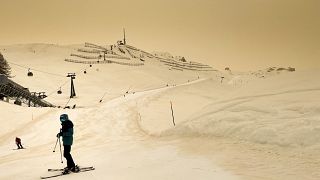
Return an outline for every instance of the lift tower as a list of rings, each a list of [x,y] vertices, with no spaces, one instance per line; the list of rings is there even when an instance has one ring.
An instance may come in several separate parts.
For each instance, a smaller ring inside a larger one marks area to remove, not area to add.
[[[70,98],[74,98],[72,97],[76,96],[75,90],[74,86],[73,79],[75,79],[75,75],[76,77],[75,73],[68,73],[67,77],[70,77],[71,79],[71,91]]]

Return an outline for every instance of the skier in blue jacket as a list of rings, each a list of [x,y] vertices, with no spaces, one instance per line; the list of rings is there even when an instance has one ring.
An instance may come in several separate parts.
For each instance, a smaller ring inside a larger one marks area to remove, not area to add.
[[[64,157],[66,158],[67,162],[67,167],[65,168],[65,172],[68,173],[69,171],[76,172],[79,170],[78,166],[76,166],[70,153],[71,151],[71,147],[73,143],[73,124],[71,120],[69,119],[67,114],[62,114],[60,117],[60,119],[62,127],[57,135],[57,136],[59,139],[62,135],[62,139],[64,148]]]

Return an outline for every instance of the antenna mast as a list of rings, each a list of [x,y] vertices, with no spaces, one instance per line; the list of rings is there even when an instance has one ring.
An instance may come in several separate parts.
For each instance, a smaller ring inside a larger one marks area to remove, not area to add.
[[[126,45],[125,30],[125,28],[123,28],[124,37],[123,41],[124,39],[124,45]]]

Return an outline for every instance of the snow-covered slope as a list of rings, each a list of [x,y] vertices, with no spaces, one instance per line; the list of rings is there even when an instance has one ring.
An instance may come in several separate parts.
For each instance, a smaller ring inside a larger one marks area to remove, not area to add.
[[[61,167],[59,149],[56,153],[52,152],[56,140],[55,136],[60,127],[58,119],[61,113],[68,113],[75,125],[75,141],[72,152],[76,163],[83,166],[92,165],[96,167],[95,171],[67,176],[64,179],[246,179],[318,179],[317,167],[319,154],[319,125],[318,120],[320,113],[317,97],[320,97],[320,85],[315,77],[319,77],[319,72],[314,71],[310,72],[283,72],[270,75],[266,72],[259,72],[267,75],[262,78],[253,73],[222,73],[218,71],[171,70],[158,59],[143,51],[132,47],[128,49],[136,59],[129,52],[122,55],[130,62],[138,62],[140,57],[145,58],[142,66],[128,66],[111,63],[99,64],[72,63],[64,60],[74,53],[79,53],[78,49],[83,49],[83,45],[64,46],[39,44],[0,47],[3,55],[9,62],[12,69],[13,80],[33,91],[45,91],[48,96],[46,100],[60,107],[77,105],[75,109],[22,107],[0,101],[2,130],[0,132],[0,179],[19,179],[23,175],[24,179],[37,179],[41,175],[48,174],[47,168]],[[65,76],[72,72],[76,72],[75,87],[77,97],[70,100],[70,79]],[[28,149],[17,151],[11,151],[15,148],[14,139],[18,135]],[[170,102],[172,102],[176,126],[173,125]],[[34,74],[33,78],[26,76],[29,67]],[[61,86],[62,94],[56,94]],[[81,60],[78,56],[70,56]]]
[[[257,143],[275,144],[280,146],[299,147],[315,146],[320,147],[320,143],[318,140],[320,136],[320,124],[319,120],[320,106],[319,101],[317,97],[320,97],[320,84],[316,78],[309,78],[319,76],[320,72],[298,72],[296,73],[284,74],[274,77],[257,81],[251,82],[238,89],[230,93],[224,93],[218,98],[210,102],[203,108],[187,118],[188,120],[177,128],[169,131],[170,133],[193,134],[223,137],[231,137],[243,140],[251,141]]]

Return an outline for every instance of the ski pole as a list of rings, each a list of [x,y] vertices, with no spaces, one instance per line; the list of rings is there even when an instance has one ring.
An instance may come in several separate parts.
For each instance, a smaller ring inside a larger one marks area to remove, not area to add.
[[[61,159],[61,163],[63,163],[62,156],[61,145],[60,138],[58,138],[59,140],[60,151]]]
[[[59,137],[58,136],[54,147],[53,153],[54,152],[55,152],[56,147],[58,142]]]

